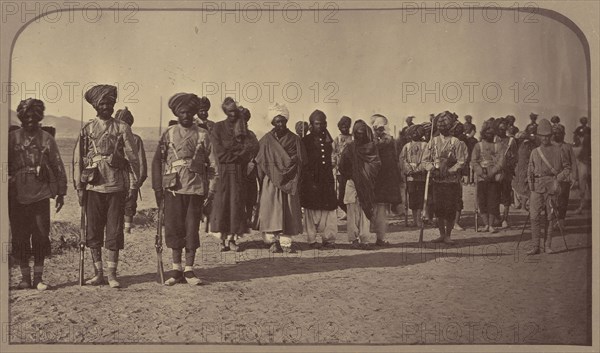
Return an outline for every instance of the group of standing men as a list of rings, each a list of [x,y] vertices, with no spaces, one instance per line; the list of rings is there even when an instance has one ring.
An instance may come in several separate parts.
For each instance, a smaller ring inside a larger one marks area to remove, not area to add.
[[[152,185],[157,205],[164,210],[165,244],[172,252],[172,268],[164,285],[183,283],[197,285],[202,282],[193,271],[196,251],[200,244],[199,229],[202,218],[220,238],[223,251],[239,250],[238,239],[252,227],[260,231],[272,252],[293,252],[292,236],[306,232],[310,248],[335,249],[338,206],[346,212],[348,241],[356,248],[371,248],[370,228],[376,233],[375,246],[386,246],[387,214],[404,201],[412,208],[415,225],[422,225],[425,213],[431,221],[435,215],[440,235],[433,242],[452,243],[451,231],[457,229],[462,207],[462,179],[471,164],[477,184],[477,201],[485,226],[484,230],[495,231],[495,221],[500,220],[498,203],[505,203],[505,224],[513,187],[522,199],[529,197],[534,242],[539,236],[539,216],[541,209],[558,195],[564,201],[573,180],[573,152],[564,141],[564,127],[548,127],[550,123],[543,118],[539,125],[533,121],[520,136],[512,118],[488,119],[481,130],[482,141],[473,143],[475,127],[470,121],[460,123],[456,114],[446,111],[431,117],[430,122],[416,126],[409,120],[399,139],[392,138],[385,115],[374,114],[368,123],[343,116],[337,124],[341,134],[334,139],[328,131],[326,114],[316,109],[306,122],[298,122],[295,134],[288,129],[289,111],[284,105],[275,104],[267,110],[273,128],[259,140],[248,127],[251,112],[227,96],[221,107],[227,118],[218,122],[208,121],[209,99],[190,93],[178,93],[169,99],[168,105],[176,118],[162,134],[151,164]],[[126,107],[113,115],[117,97],[117,87],[99,84],[86,91],[84,98],[97,111],[97,117],[82,125],[73,154],[73,182],[85,214],[85,246],[90,248],[95,274],[85,284],[120,287],[117,277],[119,251],[124,248],[124,233],[130,231],[139,190],[148,175],[144,147],[140,138],[132,133],[133,115]],[[66,173],[54,137],[40,126],[45,106],[42,101],[30,98],[22,101],[16,111],[23,127],[11,132],[9,141],[10,215],[14,255],[20,262],[22,277],[19,288],[47,289],[42,279],[44,258],[50,254],[49,228],[49,198],[56,198],[56,212],[62,208],[67,187]],[[580,132],[582,146],[589,142],[589,127]],[[532,154],[536,133],[542,141],[537,154]],[[34,255],[34,274],[32,282],[29,260]],[[104,263],[102,254],[103,246],[107,255]],[[408,200],[401,195],[406,187]],[[563,208],[557,211],[564,221]],[[522,187],[523,182],[529,186],[526,193]],[[534,243],[532,253],[540,252]]]

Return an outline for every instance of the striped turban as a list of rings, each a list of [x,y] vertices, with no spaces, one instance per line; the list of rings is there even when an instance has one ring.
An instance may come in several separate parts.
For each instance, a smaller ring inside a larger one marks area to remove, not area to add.
[[[168,105],[171,110],[173,114],[177,115],[177,111],[184,106],[190,107],[193,111],[198,111],[200,99],[196,94],[188,93],[178,93],[169,98]]]
[[[118,109],[115,115],[115,119],[118,120],[122,121],[126,123],[130,126],[132,126],[134,121],[134,118],[132,114],[128,109],[126,106],[124,109]]]
[[[21,121],[25,115],[28,111],[32,110],[36,111],[37,115],[40,116],[40,121],[42,120],[45,107],[43,101],[33,98],[29,98],[21,101],[20,102],[17,108],[17,116]]]
[[[117,87],[110,85],[106,85],[98,85],[94,86],[86,91],[84,97],[88,103],[92,105],[95,108],[97,108],[100,102],[105,98],[107,98],[111,100],[113,104],[116,102],[117,96]]]

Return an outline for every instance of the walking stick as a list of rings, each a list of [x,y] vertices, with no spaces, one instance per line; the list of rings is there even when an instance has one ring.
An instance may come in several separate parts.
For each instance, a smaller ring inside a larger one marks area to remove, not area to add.
[[[83,193],[80,217],[79,251],[79,285],[84,286],[84,273],[85,243],[87,236],[87,221],[86,217],[87,207],[87,193],[84,186],[82,190],[82,195]],[[81,175],[83,164],[87,155],[87,145],[88,143],[87,138],[83,130],[84,125],[83,122],[83,93],[82,91],[81,108],[81,124],[79,146],[79,165],[78,167]]]
[[[428,199],[429,186],[430,182],[431,170],[427,171],[425,187],[423,208],[421,214],[421,224],[419,238],[419,244],[422,244],[423,240],[424,230],[425,218],[428,211],[427,203]],[[430,152],[433,145],[433,134],[435,123],[435,118],[433,118],[431,122],[431,127],[429,145]],[[431,158],[431,152],[430,155]]]
[[[523,226],[521,234],[516,247],[518,249],[520,244],[522,240],[522,238],[524,234],[524,232],[530,220],[530,215],[528,214],[527,218]]]
[[[162,231],[163,226],[164,208],[164,191],[163,194],[163,200],[159,203],[158,214],[157,231],[155,239],[155,247],[157,259],[157,266],[158,280],[161,285],[165,282],[164,275],[164,270],[162,258],[162,240],[163,236]],[[159,134],[159,145],[161,157],[161,163],[160,172],[162,177],[163,173],[163,169],[166,157],[166,150],[164,145],[161,140],[162,136],[162,95],[160,101],[160,107]]]

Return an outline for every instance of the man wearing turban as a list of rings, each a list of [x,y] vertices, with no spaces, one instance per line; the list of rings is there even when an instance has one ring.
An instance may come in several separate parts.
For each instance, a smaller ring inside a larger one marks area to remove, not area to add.
[[[517,209],[521,205],[524,209],[528,209],[528,202],[530,194],[530,190],[528,185],[527,172],[527,168],[532,151],[536,148],[536,137],[537,125],[531,125],[524,131],[516,133],[515,139],[519,141],[516,159],[517,159],[515,170],[515,176],[512,182],[512,187],[516,195],[516,199],[518,200]]]
[[[198,113],[197,111],[198,120],[197,122],[198,126],[206,130],[210,133],[214,124],[214,122],[208,119],[208,112],[211,106],[210,100],[205,96],[199,97],[198,104]]]
[[[577,157],[578,179],[578,185],[580,200],[580,205],[575,213],[581,214],[586,203],[586,199],[589,199],[591,188],[591,129],[588,125],[588,117],[580,117],[580,126],[578,126],[574,132],[573,138],[574,144],[574,151]]]
[[[545,228],[548,226],[542,216],[542,211],[546,210],[547,221],[557,220],[555,214],[558,196],[561,192],[560,187],[561,182],[570,182],[571,167],[567,153],[559,146],[552,143],[552,130],[551,123],[546,119],[541,119],[537,127],[537,135],[539,136],[541,143],[531,154],[527,170],[528,172],[529,187],[531,191],[530,198],[530,218],[532,238],[532,248],[526,255],[534,255],[543,252],[550,254],[554,252],[551,248],[552,238],[552,227],[548,231],[545,243],[540,246],[541,230],[542,224]]]
[[[501,219],[498,219],[498,224],[503,228],[508,228],[508,218],[510,206],[513,200],[512,187],[512,180],[515,174],[517,147],[515,139],[507,135],[508,124],[505,118],[499,118],[494,121],[495,127],[495,135],[494,142],[496,145],[496,152],[502,159],[502,165],[499,178],[500,185],[499,192],[500,202],[503,206],[503,214]]]
[[[421,215],[423,209],[425,186],[426,173],[422,159],[423,153],[427,144],[423,139],[419,125],[413,124],[405,130],[405,137],[410,140],[403,146],[400,155],[400,160],[402,164],[402,168],[405,172],[407,181],[409,207],[412,211],[413,221],[416,226],[420,227],[422,222]]]
[[[353,139],[342,152],[339,165],[340,172],[347,180],[344,201],[347,207],[347,229],[348,239],[354,248],[370,249],[369,237],[370,231],[370,222],[373,218],[375,193],[375,181],[380,170],[381,165],[372,130],[363,120],[357,120],[353,127]]]
[[[147,168],[147,161],[143,141],[139,135],[133,134],[136,148],[138,152],[139,166],[140,166],[139,175],[139,180],[137,185],[137,189],[140,190],[144,182],[147,178],[148,173]],[[131,233],[133,217],[136,213],[138,192],[131,197],[131,198],[127,200],[125,205],[124,230],[127,233]],[[124,122],[131,127],[135,119],[126,106],[124,109],[118,110],[115,114],[115,119]]]
[[[562,153],[567,157],[569,165],[571,166],[571,170],[569,178],[560,182],[560,191],[558,195],[558,208],[557,212],[558,218],[558,222],[557,226],[564,230],[565,224],[565,220],[569,199],[571,187],[578,181],[578,175],[577,160],[572,145],[564,141],[565,134],[565,130],[564,126],[560,124],[552,125],[552,131],[553,143],[560,147]]]
[[[467,147],[462,141],[451,135],[451,129],[457,119],[456,114],[446,111],[437,115],[433,121],[439,132],[439,136],[435,136],[428,144],[423,155],[426,170],[431,171],[432,182],[433,210],[438,219],[438,228],[441,235],[432,242],[444,242],[450,244],[454,242],[451,239],[451,233],[453,228],[460,199],[460,189],[461,171],[467,158]]]
[[[193,93],[178,93],[169,100],[169,107],[178,120],[178,124],[170,126],[162,135],[152,162],[152,185],[158,207],[164,206],[165,242],[167,247],[172,250],[172,269],[165,284],[170,286],[179,283],[187,283],[193,285],[201,285],[201,280],[197,278],[193,270],[196,251],[200,244],[199,235],[199,227],[202,215],[202,207],[206,199],[210,199],[214,193],[217,168],[212,151],[212,145],[207,131],[194,124],[194,115],[198,113],[199,98]],[[185,247],[185,268],[182,264],[182,255]]]
[[[339,160],[344,149],[352,139],[352,135],[350,134],[351,122],[351,117],[343,116],[338,123],[338,127],[340,134],[334,139],[333,148],[333,153],[332,155],[334,168],[338,185],[338,206],[346,213],[346,206],[344,202],[344,196],[346,180],[339,172]],[[344,216],[343,220],[347,216]]]
[[[400,171],[398,167],[398,156],[396,150],[394,138],[387,131],[388,120],[385,116],[378,114],[374,114],[371,119],[375,138],[374,142],[378,150],[379,157],[381,161],[381,169],[377,177],[375,185],[375,196],[374,215],[372,221],[377,238],[376,245],[381,246],[387,246],[390,244],[385,239],[387,228],[387,212],[390,206],[402,203],[401,188],[401,178]]]
[[[226,119],[215,123],[210,133],[210,137],[219,170],[210,220],[211,232],[220,233],[223,251],[234,250],[239,250],[236,242],[248,229],[246,210],[246,194],[244,178],[248,164],[257,154],[259,146],[256,136],[248,130],[246,121],[241,117],[238,105],[232,98],[226,97],[222,105],[223,111],[226,115]]]
[[[297,135],[301,138],[302,138],[308,134],[309,133],[310,133],[309,129],[309,125],[308,122],[304,121],[297,121],[295,125],[295,131]]]
[[[39,123],[43,118],[45,109],[44,104],[41,100],[31,98],[21,101],[17,109],[17,115],[23,126],[9,133],[8,155],[9,197],[9,218],[12,237],[13,257],[19,261],[22,275],[18,288],[24,289],[33,287],[39,290],[46,290],[48,285],[43,282],[44,261],[46,256],[50,255],[51,247],[49,235],[50,229],[50,198],[56,198],[56,212],[60,211],[64,204],[64,196],[67,190],[67,179],[60,153],[54,138],[50,133],[42,130]],[[34,258],[33,279],[32,284],[31,271],[29,261],[32,254]]]
[[[114,288],[120,287],[117,277],[117,269],[119,250],[124,248],[124,234],[123,230],[124,216],[123,211],[126,201],[136,196],[140,177],[139,173],[140,169],[137,147],[130,126],[124,122],[112,117],[117,96],[116,86],[106,85],[98,85],[89,89],[85,94],[86,101],[93,106],[97,113],[96,117],[84,125],[79,135],[73,154],[73,169],[74,183],[77,190],[80,206],[86,205],[87,232],[86,237],[86,246],[90,248],[96,276],[86,281],[86,284],[95,285],[105,284],[101,246],[107,249],[108,284]]]
[[[317,233],[321,234],[323,248],[333,249],[335,245],[335,237],[337,233],[337,199],[335,189],[335,181],[333,171],[333,140],[327,129],[326,115],[321,110],[315,110],[309,117],[311,133],[302,139],[307,153],[307,165],[302,171],[300,200],[305,210],[306,230],[309,242],[312,248],[320,247],[316,240]]]
[[[269,116],[272,120],[273,129],[262,137],[259,143],[259,149],[256,159],[261,190],[259,210],[259,229],[264,235],[265,243],[269,244],[272,252],[282,251],[287,252],[292,251],[292,236],[302,234],[302,216],[300,202],[299,183],[303,165],[306,161],[306,152],[300,138],[289,130],[286,125],[290,115],[285,106],[277,104],[269,108]]]

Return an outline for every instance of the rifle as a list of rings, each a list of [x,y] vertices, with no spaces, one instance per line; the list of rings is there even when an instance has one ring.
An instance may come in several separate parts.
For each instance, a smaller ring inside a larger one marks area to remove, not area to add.
[[[162,258],[162,240],[163,236],[162,231],[163,226],[164,206],[164,189],[163,191],[163,197],[158,208],[158,214],[157,231],[155,239],[155,246],[157,258],[157,269],[158,277],[157,279],[161,285],[165,282],[164,275],[164,270]],[[161,157],[161,163],[160,172],[162,177],[163,173],[163,169],[166,157],[166,150],[164,145],[161,140],[162,134],[162,95],[160,101],[160,109],[159,132],[159,146]]]
[[[84,286],[84,267],[85,241],[87,237],[87,221],[86,217],[87,207],[87,193],[84,186],[82,190],[83,195],[81,208],[80,219],[79,249],[79,285]],[[80,175],[84,166],[82,164],[84,163],[87,156],[88,148],[88,140],[83,128],[84,127],[83,120],[83,93],[82,91],[81,110],[81,123],[79,147],[79,161]]]
[[[424,226],[425,216],[427,213],[427,207],[429,187],[431,173],[430,169],[427,173],[426,178],[423,208],[421,214],[421,224],[419,238],[419,244],[422,244],[423,240]],[[429,143],[429,149],[431,150],[433,143],[433,134],[435,123],[435,116],[431,122],[431,127]],[[430,155],[431,157],[431,152]]]
[[[477,191],[478,187],[478,183],[476,179],[475,180],[475,194],[474,207],[475,227],[475,231],[478,232],[478,220],[479,216],[478,199]],[[473,177],[476,178],[476,176]]]

